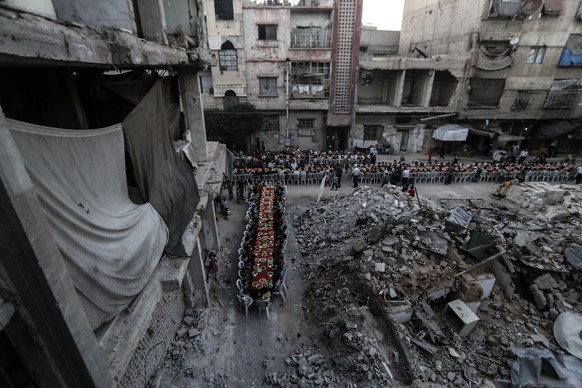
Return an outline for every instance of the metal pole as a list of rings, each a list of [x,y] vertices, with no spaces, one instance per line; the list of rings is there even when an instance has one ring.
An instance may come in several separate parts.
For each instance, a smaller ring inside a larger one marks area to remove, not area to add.
[[[290,60],[287,59],[285,63],[286,69],[286,140],[285,145],[288,146],[290,145],[289,132],[289,111],[290,93],[289,76],[291,64]]]

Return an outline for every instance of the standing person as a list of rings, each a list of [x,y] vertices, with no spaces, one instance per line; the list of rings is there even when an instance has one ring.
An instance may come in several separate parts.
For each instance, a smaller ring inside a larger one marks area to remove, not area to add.
[[[404,166],[402,172],[401,178],[402,184],[402,192],[406,192],[410,183],[410,171],[408,167],[406,166]]]
[[[334,172],[332,172],[332,183],[331,190],[338,190],[339,186],[339,180],[337,174]]]
[[[358,187],[359,177],[361,171],[357,164],[355,166],[352,171],[353,187],[353,188],[357,188]]]
[[[370,148],[370,160],[372,165],[374,165],[376,164],[377,152],[376,148],[372,146]]]
[[[228,220],[228,218],[229,206],[227,201],[226,198],[222,197],[221,210],[222,215],[224,220]]]
[[[404,163],[405,161],[405,153],[403,150],[400,157],[400,163]]]
[[[441,143],[440,149],[440,153],[439,157],[441,160],[445,158],[445,147],[444,143],[445,142]]]
[[[528,151],[529,150],[525,149],[520,152],[519,157],[518,164],[522,164],[526,159],[529,155]]]
[[[226,184],[229,197],[229,200],[233,200],[234,196],[233,189],[233,183],[231,179],[227,180]]]
[[[218,279],[218,264],[216,255],[212,250],[208,255],[207,259],[208,261],[206,266],[207,270],[207,277],[214,276],[215,279]]]
[[[336,175],[338,179],[338,188],[341,188],[341,183],[343,172],[343,170],[341,166],[337,166],[335,170]]]
[[[237,202],[239,205],[241,200],[244,201],[244,181],[240,180],[239,179],[236,183],[237,201]]]
[[[432,150],[429,150],[428,155],[428,162],[429,164],[432,163]]]
[[[455,170],[454,164],[450,163],[447,169],[446,176],[445,185],[451,184],[452,182]]]

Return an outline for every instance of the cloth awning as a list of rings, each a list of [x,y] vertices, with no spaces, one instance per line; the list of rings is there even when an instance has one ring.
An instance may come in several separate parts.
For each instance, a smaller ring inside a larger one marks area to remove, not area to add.
[[[487,137],[492,138],[495,136],[495,133],[470,127],[468,128],[469,132],[474,135],[479,136]]]
[[[444,141],[466,141],[469,130],[467,127],[462,127],[458,125],[452,124],[446,124],[436,129],[433,133],[433,139]]]
[[[547,122],[541,123],[539,132],[537,137],[544,139],[551,139],[568,134],[573,131],[577,128],[582,126],[582,121],[567,121],[563,120],[561,121],[557,121]]]

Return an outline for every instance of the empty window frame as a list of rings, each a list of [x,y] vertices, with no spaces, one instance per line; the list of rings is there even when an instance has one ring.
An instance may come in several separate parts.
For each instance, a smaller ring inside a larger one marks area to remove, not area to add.
[[[516,109],[521,109],[525,108],[531,104],[533,93],[528,91],[517,91],[515,102],[514,101],[513,108]]]
[[[377,141],[382,135],[383,130],[383,126],[381,125],[364,125],[364,140],[375,140]]]
[[[293,97],[296,98],[324,98],[329,97],[330,93],[331,63],[327,62],[293,62],[291,65],[291,81]]]
[[[538,47],[531,47],[527,58],[526,61],[527,64],[542,64],[545,54],[546,50],[546,46],[540,46]]]
[[[237,52],[233,45],[230,41],[227,41],[222,44],[221,49],[219,52],[219,66],[221,71],[238,71],[237,58]]]
[[[215,12],[215,16],[216,20],[234,20],[233,4],[233,0],[214,0]]]
[[[259,77],[259,96],[277,96],[277,77]]]
[[[199,76],[200,89],[200,93],[207,96],[209,95],[213,95],[214,93],[213,83],[212,76],[209,74],[204,74]]]
[[[578,99],[578,96],[580,88],[580,81],[577,79],[568,79],[566,80],[555,80],[552,84],[544,105],[544,108],[549,109],[567,109],[572,108]]]
[[[470,79],[470,85],[469,100],[466,107],[477,109],[482,108],[498,108],[502,94],[504,89],[505,81],[504,79]]]
[[[277,40],[277,25],[258,25],[258,39],[261,40]]]

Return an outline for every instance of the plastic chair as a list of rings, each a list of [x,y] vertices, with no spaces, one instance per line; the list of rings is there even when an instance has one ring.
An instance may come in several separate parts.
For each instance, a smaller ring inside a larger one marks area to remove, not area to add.
[[[271,300],[266,300],[258,299],[253,302],[257,305],[259,311],[259,315],[261,315],[262,311],[265,311],[268,319],[270,320],[270,314]]]
[[[280,280],[279,280],[275,283],[274,288],[272,292],[273,297],[277,295],[282,296],[280,297],[284,300],[282,301],[285,302],[285,294],[287,293],[287,289],[285,283],[285,278],[283,275]]]
[[[244,304],[245,310],[245,316],[248,317],[248,311],[249,307],[254,303],[253,298],[243,292],[243,286],[242,279],[238,278],[236,282],[236,285],[238,289],[238,292],[237,297],[239,301],[239,312]]]

